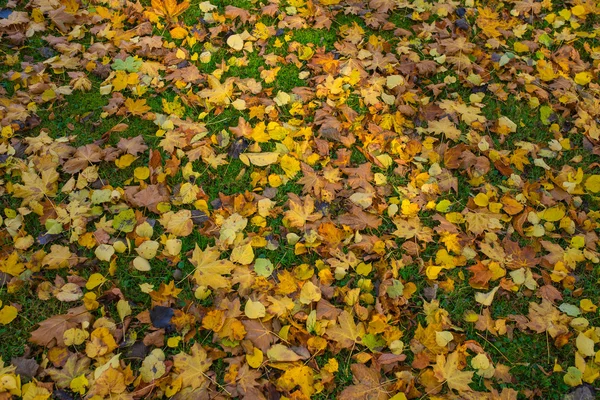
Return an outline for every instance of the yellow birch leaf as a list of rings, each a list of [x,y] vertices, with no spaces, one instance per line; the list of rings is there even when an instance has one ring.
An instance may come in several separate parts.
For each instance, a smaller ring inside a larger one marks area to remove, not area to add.
[[[263,353],[261,350],[256,347],[253,348],[253,353],[251,354],[246,354],[246,360],[249,366],[253,368],[259,368],[262,364],[264,357]]]
[[[167,346],[170,348],[174,348],[178,347],[182,339],[182,337],[180,336],[175,336],[167,339]]]
[[[588,12],[584,6],[580,4],[579,4],[571,8],[571,13],[576,16],[579,17],[585,17],[588,13]]]
[[[580,301],[580,308],[585,312],[596,312],[597,308],[598,308],[591,300],[587,299],[583,299],[581,300]]]
[[[244,310],[245,315],[251,319],[256,319],[263,318],[266,314],[266,310],[264,305],[259,301],[254,301],[249,299],[246,304]]]
[[[319,287],[315,285],[310,281],[307,281],[302,287],[299,299],[301,303],[305,304],[309,304],[313,302],[318,302],[321,298],[321,291]]]
[[[122,322],[127,316],[131,315],[132,311],[131,307],[128,301],[126,300],[120,299],[117,304],[117,309],[119,316]]]
[[[150,175],[150,171],[148,167],[136,167],[134,171],[134,177],[139,180],[143,180],[147,179]]]
[[[236,34],[230,36],[227,40],[227,44],[232,48],[237,51],[238,51],[242,50],[244,46],[244,42],[240,35]]]
[[[139,271],[145,272],[151,270],[151,266],[149,262],[145,259],[139,256],[138,256],[136,257],[135,257],[132,263],[135,269]]]
[[[254,259],[254,252],[250,243],[240,246],[234,248],[231,254],[230,259],[232,261],[244,265],[249,265]]]
[[[106,244],[100,244],[95,250],[95,254],[97,258],[101,261],[104,261],[109,262],[112,256],[115,252],[115,250],[113,246]]]
[[[474,369],[481,370],[485,370],[489,368],[490,366],[490,362],[488,358],[484,353],[480,353],[471,360],[471,365]]]
[[[577,368],[572,366],[568,368],[567,373],[563,378],[564,382],[568,385],[572,387],[574,387],[578,386],[582,384],[582,372]]]
[[[164,253],[169,256],[173,257],[179,255],[181,251],[182,247],[182,241],[179,239],[168,239],[165,243],[164,249]]]
[[[540,218],[550,222],[555,222],[561,220],[565,215],[565,210],[559,206],[555,206],[555,207],[548,208],[540,213],[538,213],[538,214]]]
[[[575,83],[576,83],[583,86],[588,84],[589,83],[590,83],[593,78],[593,74],[591,72],[587,71],[583,71],[576,74],[574,78]]]
[[[63,334],[63,339],[66,346],[77,345],[82,345],[89,336],[88,332],[82,329],[76,328],[72,328],[66,330]]]
[[[267,351],[267,356],[271,361],[284,362],[293,362],[302,360],[303,358],[302,356],[296,353],[291,349],[282,344],[278,343],[270,347]]]
[[[178,26],[170,30],[171,37],[174,39],[184,39],[187,35],[188,33],[186,29],[180,26]]]
[[[93,273],[89,278],[85,285],[86,289],[91,290],[99,286],[105,282],[106,282],[106,279],[102,274],[98,273]]]
[[[144,359],[140,368],[140,376],[144,382],[149,383],[160,377],[165,374],[166,370],[166,366],[164,362],[165,358],[164,352],[160,349],[155,349]]]
[[[576,340],[576,344],[578,352],[582,355],[586,357],[590,357],[595,355],[594,346],[594,341],[583,334],[585,333],[580,332]]]
[[[280,165],[286,174],[289,179],[293,178],[297,175],[300,170],[300,162],[295,158],[286,154],[281,157],[280,161]]]
[[[16,307],[10,305],[6,305],[0,309],[0,324],[5,325],[9,324],[11,322],[17,317],[18,311]]]
[[[130,154],[126,154],[115,160],[115,164],[119,169],[123,169],[128,167],[138,158]]]
[[[600,192],[600,175],[591,175],[586,179],[585,183],[585,187],[589,192],[596,193]]]
[[[475,300],[479,303],[485,306],[489,306],[492,304],[494,297],[496,293],[500,287],[498,286],[493,289],[490,292],[486,293],[479,292],[475,293]]]
[[[141,244],[135,249],[138,255],[142,257],[147,260],[149,260],[153,259],[156,255],[159,245],[158,241],[148,240],[150,241],[146,241]]]
[[[454,338],[453,334],[451,332],[447,331],[438,331],[435,338],[437,345],[441,347],[446,347]]]
[[[440,272],[442,271],[443,267],[439,266],[431,265],[426,268],[426,274],[428,279],[431,280],[436,280],[438,277]]]
[[[264,152],[260,153],[246,153],[240,154],[240,159],[246,166],[253,165],[261,167],[271,165],[276,163],[279,157],[279,153],[271,152]]]

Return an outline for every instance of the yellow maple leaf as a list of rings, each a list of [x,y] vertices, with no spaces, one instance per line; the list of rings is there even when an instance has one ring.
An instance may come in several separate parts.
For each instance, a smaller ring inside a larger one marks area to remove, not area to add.
[[[276,68],[269,69],[265,69],[260,72],[260,76],[262,80],[263,79],[266,84],[269,84],[274,82],[281,68],[282,67],[274,67]]]
[[[161,215],[160,222],[163,226],[167,232],[171,233],[176,236],[187,236],[191,234],[193,230],[194,226],[191,211],[187,210],[180,210],[175,213],[171,211]]]
[[[486,213],[480,213],[470,212],[465,215],[465,219],[467,223],[467,229],[471,232],[476,234],[480,234],[489,227],[489,219]]]
[[[58,186],[57,182],[59,178],[58,172],[54,169],[50,168],[42,171],[40,177],[33,169],[23,172],[21,178],[24,184],[14,184],[14,197],[23,198],[22,206],[27,206],[30,202],[40,200],[44,198],[44,196],[52,197],[56,196]]]
[[[363,323],[356,324],[351,314],[344,310],[338,317],[338,324],[332,327],[328,328],[326,332],[328,337],[339,343],[341,347],[346,348],[352,347],[356,343],[360,342],[365,334],[365,329]]]
[[[234,84],[235,78],[227,78],[223,84],[216,77],[212,75],[208,75],[207,80],[210,88],[202,89],[198,94],[201,98],[205,98],[209,102],[213,104],[220,105],[225,105],[230,104],[233,93]]]
[[[302,365],[287,370],[277,381],[277,386],[285,390],[289,391],[298,386],[305,396],[310,397],[315,391],[314,385],[313,370],[307,366]]]
[[[285,221],[287,221],[290,227],[303,228],[307,221],[314,221],[319,218],[319,214],[313,214],[314,208],[314,200],[309,196],[305,196],[303,205],[299,198],[296,199],[299,201],[294,201],[290,195],[289,207],[291,208],[285,212]]]
[[[183,352],[178,354],[173,357],[173,365],[175,372],[179,374],[178,378],[181,378],[183,386],[189,386],[195,389],[201,387],[207,381],[207,377],[205,373],[210,367],[212,363],[211,359],[207,357],[207,354],[200,344],[196,343],[191,347],[191,355]]]
[[[150,107],[146,104],[146,99],[137,99],[135,100],[131,98],[128,98],[125,102],[124,104],[127,109],[131,114],[140,116],[144,114],[149,111],[150,111]]]
[[[288,178],[294,178],[300,170],[300,162],[295,158],[286,154],[281,157],[280,161],[280,165],[283,170]]]
[[[433,368],[435,377],[441,382],[446,383],[450,389],[459,391],[460,392],[466,392],[471,391],[469,385],[472,381],[473,371],[461,371],[458,369],[459,365],[459,351],[454,352],[449,354],[447,358],[443,355],[438,355],[436,364]]]
[[[75,255],[70,251],[69,247],[60,245],[51,245],[51,252],[49,253],[43,258],[42,263],[43,265],[47,265],[49,269],[57,269],[67,267],[71,264],[72,260],[74,262],[76,259]]]
[[[25,265],[19,261],[19,252],[14,251],[5,259],[0,261],[0,271],[13,276],[17,276],[21,274],[25,269]]]
[[[230,274],[235,266],[230,260],[219,260],[220,252],[214,248],[210,247],[203,251],[196,245],[191,258],[189,260],[196,268],[193,276],[195,280],[199,285],[211,287],[214,289],[225,288],[229,287],[231,284],[231,280],[223,276]]]

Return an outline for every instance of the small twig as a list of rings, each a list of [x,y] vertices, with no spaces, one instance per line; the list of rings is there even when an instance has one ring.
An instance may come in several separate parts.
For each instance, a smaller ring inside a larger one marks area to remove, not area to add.
[[[222,385],[203,372],[201,370],[201,374],[226,393],[230,396],[232,396],[232,394]]]
[[[483,339],[483,340],[494,348],[509,364],[514,365],[512,361],[501,351],[492,343],[486,338],[482,335],[480,333],[476,332],[477,335]]]
[[[549,340],[548,336],[548,332],[546,329],[546,336],[547,354],[547,363],[550,364],[550,360],[551,356],[550,353]]]
[[[437,389],[442,387],[446,382],[446,380],[445,379],[442,383],[425,392],[425,394],[419,398],[419,400],[423,399],[431,393],[432,393],[437,390]]]
[[[206,123],[205,122],[205,126],[214,124],[225,121],[229,118],[224,118],[220,120],[216,120],[210,121]]]

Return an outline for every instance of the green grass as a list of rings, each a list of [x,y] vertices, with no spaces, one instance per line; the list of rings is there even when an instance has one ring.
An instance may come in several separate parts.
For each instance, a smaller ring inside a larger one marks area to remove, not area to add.
[[[0,325],[0,335],[4,338],[12,338],[12,340],[4,340],[0,341],[0,357],[5,363],[9,363],[12,358],[20,357],[24,355],[27,350],[25,346],[30,335],[36,328],[36,324],[51,316],[65,313],[69,307],[67,303],[62,303],[55,299],[43,300],[31,295],[32,285],[27,285],[16,293],[12,294],[7,293],[6,288],[0,288],[0,298],[5,306],[14,303],[19,304],[22,309],[19,313],[19,317],[9,325]]]
[[[306,80],[299,79],[299,74],[301,71],[299,68],[292,64],[288,64],[282,66],[277,76],[277,80],[271,85],[274,89],[274,95],[280,90],[286,92],[291,92],[293,88],[306,86],[307,84]]]
[[[321,368],[325,366],[331,358],[335,359],[338,363],[338,371],[334,375],[334,381],[332,385],[331,391],[323,392],[315,394],[312,398],[319,399],[329,399],[333,398],[337,395],[339,395],[346,386],[353,384],[353,379],[352,372],[350,369],[350,358],[352,354],[347,351],[342,351],[336,354],[333,354],[329,352],[315,357],[315,361]]]
[[[292,40],[298,41],[300,43],[307,45],[324,46],[326,51],[330,51],[334,49],[334,44],[338,39],[336,32],[334,30],[316,29],[301,29],[295,30],[293,32]]]

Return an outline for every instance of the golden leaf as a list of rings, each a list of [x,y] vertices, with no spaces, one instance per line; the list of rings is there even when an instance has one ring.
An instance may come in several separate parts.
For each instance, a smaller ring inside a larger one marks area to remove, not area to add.
[[[454,352],[449,354],[447,358],[443,355],[437,355],[436,364],[433,368],[435,376],[439,381],[447,384],[450,389],[459,391],[460,392],[467,392],[473,390],[468,386],[472,381],[473,371],[459,371],[459,351]]]
[[[235,266],[230,260],[220,260],[220,252],[214,248],[210,247],[203,251],[196,245],[191,258],[189,260],[196,268],[193,275],[195,281],[200,285],[210,287],[214,289],[226,288],[231,285],[231,280],[223,275],[229,275]]]
[[[191,355],[183,352],[178,354],[173,357],[173,366],[175,371],[182,380],[184,386],[189,386],[195,389],[201,387],[209,381],[205,373],[210,367],[212,363],[211,359],[207,357],[207,353],[199,343],[195,343],[191,349]]]
[[[152,0],[151,3],[154,13],[167,19],[168,21],[175,20],[177,16],[181,15],[190,5],[190,2],[186,0],[180,3],[175,0]]]

